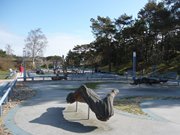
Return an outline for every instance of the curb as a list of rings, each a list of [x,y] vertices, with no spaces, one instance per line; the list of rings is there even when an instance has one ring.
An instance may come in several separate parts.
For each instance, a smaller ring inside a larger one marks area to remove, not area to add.
[[[164,122],[170,122],[170,121],[154,113],[149,109],[148,110],[148,106],[156,102],[160,102],[158,101],[162,102],[164,100],[150,100],[148,101],[142,102],[140,105],[143,112],[147,113],[151,119],[152,118],[154,120]]]
[[[23,107],[21,106],[23,105],[17,105],[16,107],[10,110],[4,120],[5,127],[8,128],[9,131],[14,135],[32,135],[28,133],[22,129],[17,126],[14,120],[14,117],[19,108]]]

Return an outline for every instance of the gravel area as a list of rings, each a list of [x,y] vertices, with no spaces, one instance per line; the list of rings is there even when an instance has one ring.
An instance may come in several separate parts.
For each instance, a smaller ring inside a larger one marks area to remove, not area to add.
[[[35,96],[36,92],[36,91],[33,90],[26,86],[27,85],[23,82],[17,82],[16,86],[13,91],[12,96],[11,94],[10,99],[8,103],[3,106],[3,115],[1,119],[0,117],[0,135],[11,135],[11,134],[5,127],[3,123],[3,119],[7,114],[9,110],[13,108],[17,105],[25,100],[26,100],[34,96]]]

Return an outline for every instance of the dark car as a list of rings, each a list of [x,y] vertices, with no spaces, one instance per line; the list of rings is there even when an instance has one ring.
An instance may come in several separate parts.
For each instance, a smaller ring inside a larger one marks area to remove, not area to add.
[[[44,71],[41,69],[37,69],[36,72],[36,74],[44,74]]]

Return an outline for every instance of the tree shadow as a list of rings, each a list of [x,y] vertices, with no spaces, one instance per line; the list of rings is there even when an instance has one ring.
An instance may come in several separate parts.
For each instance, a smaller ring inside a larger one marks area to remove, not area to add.
[[[53,108],[48,108],[46,112],[44,113],[39,117],[29,122],[32,123],[36,123],[40,124],[53,126],[59,128],[61,128],[65,130],[73,132],[82,133],[90,132],[98,128],[94,126],[84,126],[83,124],[76,122],[72,122],[65,119],[64,120],[63,113],[64,108],[56,107],[51,107]]]

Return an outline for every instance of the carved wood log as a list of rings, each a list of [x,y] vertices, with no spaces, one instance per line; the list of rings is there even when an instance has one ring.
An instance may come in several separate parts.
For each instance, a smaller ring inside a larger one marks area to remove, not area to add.
[[[110,92],[104,99],[101,99],[92,89],[88,88],[84,85],[83,85],[74,92],[68,94],[66,99],[67,101],[67,103],[74,103],[76,101],[83,102],[87,103],[90,108],[95,114],[98,120],[105,121],[107,121],[110,117],[114,115],[113,104],[114,98],[119,92],[119,90],[115,89]]]

